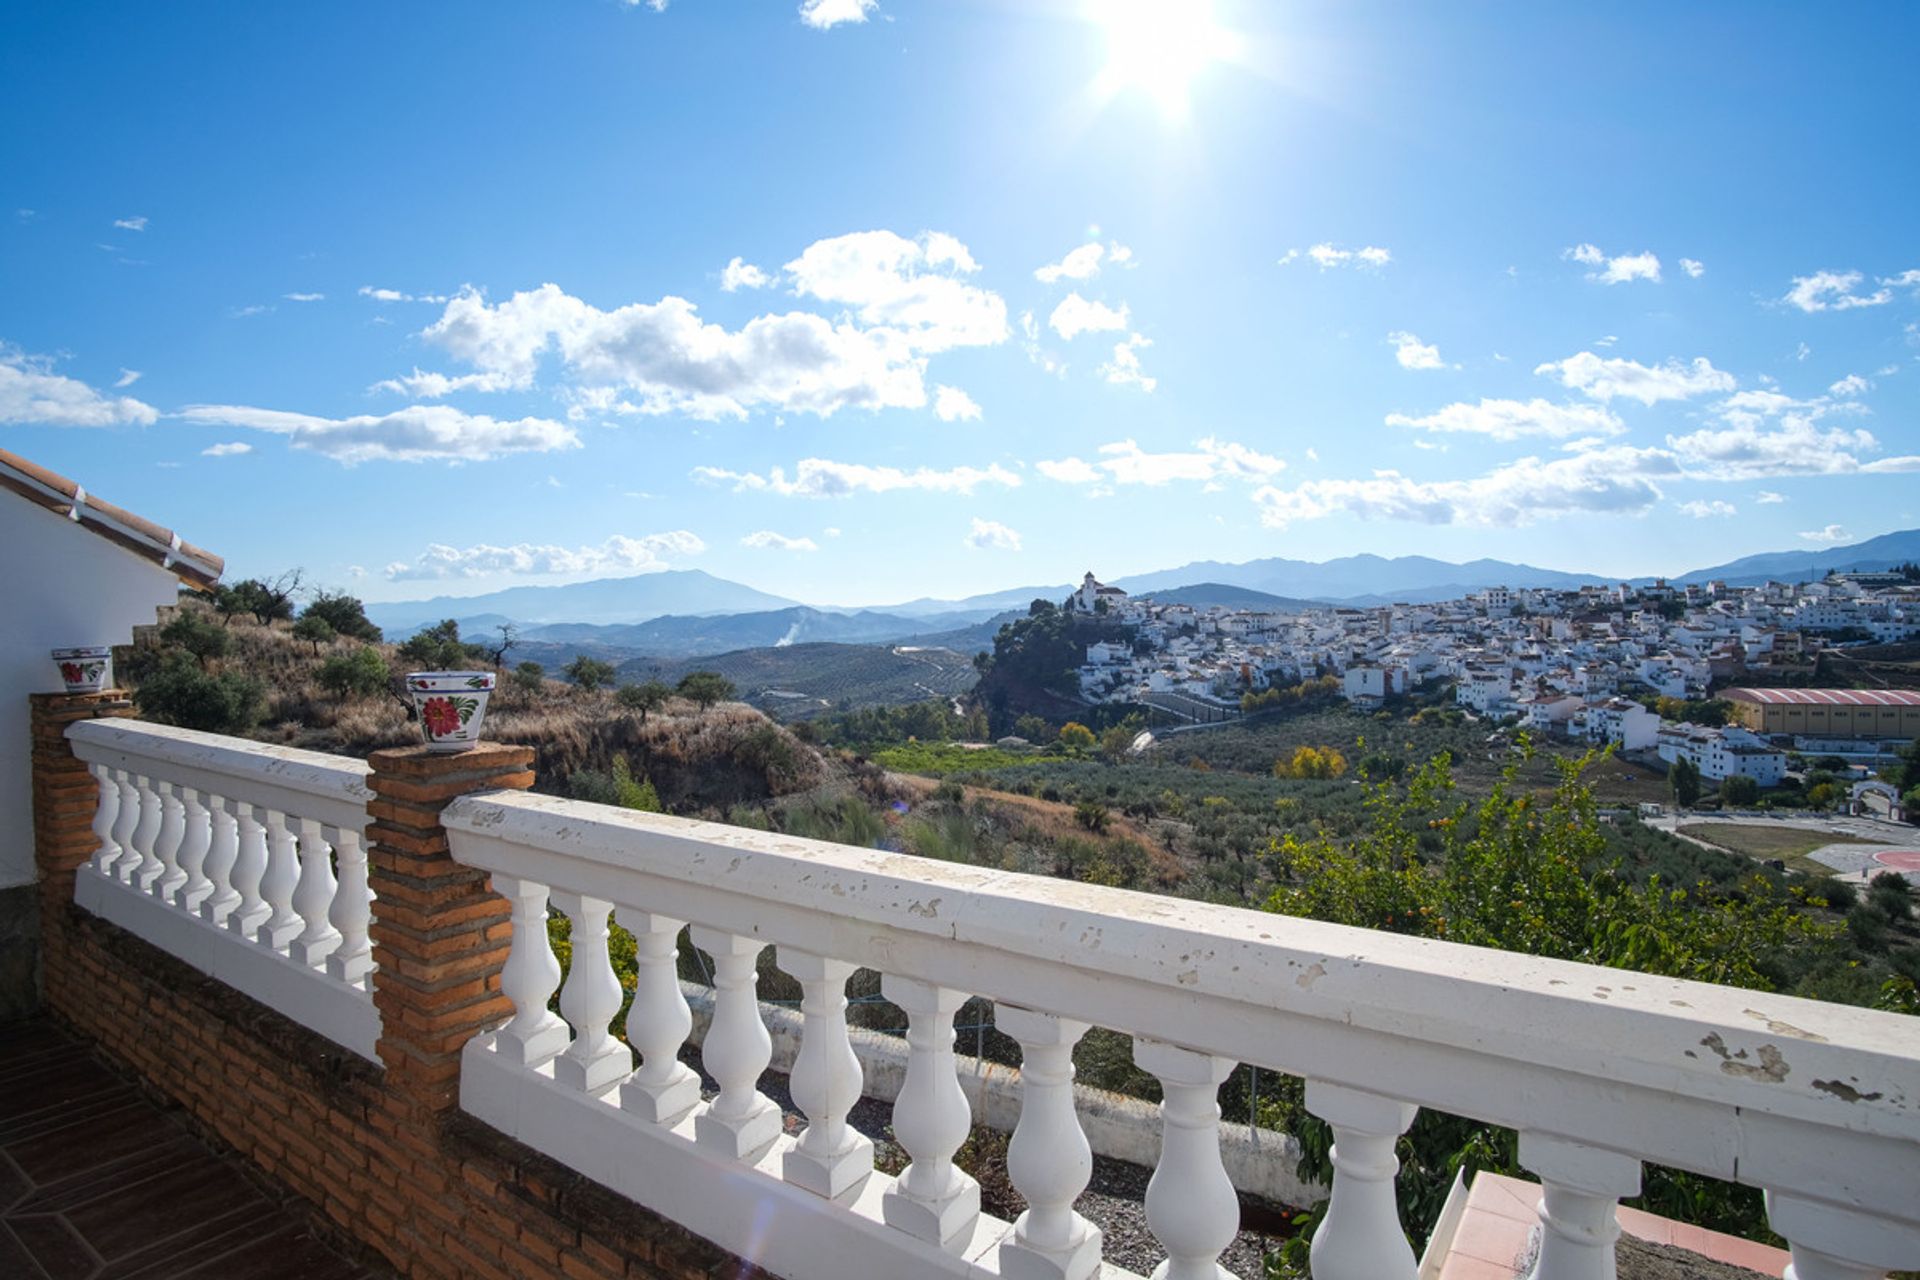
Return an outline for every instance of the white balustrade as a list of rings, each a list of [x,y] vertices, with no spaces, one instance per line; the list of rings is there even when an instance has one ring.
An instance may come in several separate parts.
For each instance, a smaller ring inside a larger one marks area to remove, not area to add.
[[[380,1021],[364,979],[372,961],[365,945],[368,916],[363,837],[371,795],[363,762],[117,718],[78,722],[66,730],[71,747],[100,783],[93,828],[99,850],[75,881],[75,902],[356,1052],[374,1059]],[[332,920],[335,910],[354,927],[355,959],[336,970],[331,955],[350,939]],[[357,897],[343,904],[332,865],[336,849]]]
[[[809,1125],[794,1148],[783,1155],[783,1172],[787,1181],[834,1200],[857,1193],[873,1171],[873,1142],[848,1125],[846,1116],[861,1095],[862,1071],[848,1039],[845,986],[856,966],[809,953],[783,948],[777,953],[780,967],[802,984],[804,1025],[801,1049],[790,1074],[790,1092]]]
[[[1310,1245],[1310,1263],[1315,1280],[1416,1280],[1418,1267],[1398,1216],[1394,1181],[1399,1165],[1394,1146],[1418,1113],[1414,1105],[1319,1080],[1308,1080],[1305,1095],[1306,1110],[1329,1123],[1334,1139],[1330,1158],[1335,1171],[1327,1209]]]
[[[369,937],[374,896],[369,883],[367,854],[359,830],[329,826],[324,833],[334,848],[337,867],[337,879],[327,917],[340,942],[326,957],[327,972],[337,980],[355,985],[363,984],[375,967]]]
[[[1134,1063],[1155,1075],[1162,1085],[1163,1134],[1161,1156],[1150,1179],[1145,1201],[1149,1226],[1170,1256],[1152,1274],[1152,1280],[1232,1280],[1231,1274],[1218,1264],[1219,1255],[1233,1242],[1239,1227],[1239,1201],[1220,1155],[1218,1090],[1236,1065],[1231,1060],[1140,1037],[1134,1042]]]
[[[554,903],[571,921],[571,963],[560,1001],[561,1013],[576,1031],[570,1046],[554,1061],[554,1079],[568,1087],[592,1094],[601,1094],[613,1088],[629,1074],[632,1064],[630,1052],[609,1030],[609,1023],[619,1010],[623,992],[610,962],[608,944],[610,903],[590,896],[563,892],[551,895]]]
[[[630,1046],[642,1056],[640,1065],[620,1088],[622,1109],[655,1125],[675,1125],[700,1102],[700,1076],[677,1058],[692,1028],[692,1014],[677,978],[677,937],[685,922],[621,906],[615,913],[617,922],[634,936],[636,943],[636,985],[625,1026]]]
[[[888,1225],[948,1250],[958,1249],[970,1238],[980,1214],[980,1190],[977,1181],[952,1162],[969,1131],[971,1118],[967,1098],[958,1081],[954,1049],[956,1013],[968,997],[963,992],[889,974],[882,977],[882,994],[908,1015],[908,1062],[904,1083],[894,1105],[894,1132],[912,1160],[883,1198],[883,1216]]]
[[[1002,1274],[1012,1280],[1083,1280],[1100,1270],[1102,1232],[1072,1208],[1090,1179],[1093,1157],[1074,1108],[1072,1049],[1089,1028],[1087,1023],[1005,1004],[996,1007],[996,1027],[1020,1043],[1021,1051],[1022,1108],[1007,1154],[1008,1175],[1030,1207],[1015,1220],[1012,1237],[1001,1245],[999,1259]]]
[[[1091,1025],[1132,1035],[1136,1062],[1162,1082],[1162,1146],[1148,1191],[1147,1220],[1167,1252],[1165,1280],[1221,1280],[1238,1204],[1221,1166],[1217,1089],[1233,1062],[1306,1078],[1306,1107],[1333,1128],[1331,1198],[1310,1250],[1315,1280],[1414,1280],[1419,1271],[1397,1215],[1395,1145],[1424,1106],[1519,1130],[1522,1158],[1543,1180],[1540,1280],[1600,1280],[1606,1273],[1613,1209],[1646,1161],[1768,1188],[1773,1227],[1792,1244],[1797,1280],[1865,1280],[1920,1263],[1920,1038],[1900,1016],[927,860],[530,794],[462,796],[442,814],[455,859],[489,873],[517,907],[510,975],[547,973],[543,887],[608,904],[636,938],[638,977],[626,1028],[641,1065],[599,1094],[568,1084],[546,1056],[524,1054],[514,1022],[463,1051],[461,1105],[479,1119],[789,1280],[908,1275],[990,1280],[1119,1280],[1098,1232],[1075,1209],[1092,1167],[1072,1096],[1072,1048]],[[952,1163],[970,1120],[953,1061],[953,1019],[965,992],[996,1001],[998,1029],[1019,1042],[1021,1106],[1007,1168],[1028,1209],[1012,1224],[979,1210],[977,1189]],[[896,1179],[855,1159],[834,1195],[854,1077],[843,1055],[845,977],[854,966],[875,970],[908,1020],[907,1072],[893,1109],[893,1131],[911,1161]],[[809,1127],[792,1137],[756,1083],[770,1056],[755,991],[755,960],[769,944],[803,988],[802,1042],[789,1082]],[[714,962],[714,1014],[701,1053],[720,1095],[704,1103],[679,1055],[690,1024],[673,972],[682,920]],[[545,1019],[552,978],[514,986],[517,1018]]]
[[[521,1066],[535,1066],[550,1060],[569,1045],[569,1027],[548,1006],[561,981],[561,969],[550,943],[547,929],[549,889],[545,884],[495,873],[491,879],[493,891],[509,900],[512,946],[502,974],[502,991],[515,1007],[515,1014],[498,1032],[499,1053]]]
[[[1616,1273],[1615,1249],[1620,1232],[1617,1216],[1617,1200],[1639,1194],[1641,1162],[1629,1156],[1534,1131],[1519,1134],[1518,1152],[1520,1163],[1540,1177],[1543,1194],[1538,1206],[1541,1242],[1531,1280],[1614,1280]]]
[[[700,1144],[739,1160],[756,1160],[780,1134],[783,1122],[779,1108],[756,1085],[771,1059],[771,1038],[760,1016],[757,998],[757,957],[766,945],[757,939],[696,925],[690,932],[691,942],[712,957],[715,992],[714,1014],[702,1047],[702,1063],[721,1089],[712,1106],[696,1115],[696,1139]]]

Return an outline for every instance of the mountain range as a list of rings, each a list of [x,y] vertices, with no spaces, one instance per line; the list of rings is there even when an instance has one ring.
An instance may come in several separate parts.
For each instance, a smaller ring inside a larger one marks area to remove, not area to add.
[[[1002,615],[1023,610],[1035,598],[1063,600],[1073,585],[1029,586],[949,600],[927,598],[871,609],[817,608],[691,569],[557,586],[524,586],[476,596],[369,604],[369,617],[395,638],[451,616],[472,634],[512,621],[529,641],[675,657],[801,643],[882,644],[935,636],[945,640],[990,632]],[[1196,605],[1292,611],[1327,604],[1358,605],[1455,599],[1488,586],[1563,588],[1619,581],[1602,575],[1553,570],[1493,559],[1454,563],[1422,556],[1386,557],[1367,554],[1316,562],[1275,557],[1236,563],[1205,561],[1116,579],[1113,583],[1133,594]],[[1831,570],[1873,571],[1920,560],[1920,530],[1909,529],[1844,547],[1759,554],[1673,576],[1680,583],[1722,580],[1734,586],[1819,577]]]

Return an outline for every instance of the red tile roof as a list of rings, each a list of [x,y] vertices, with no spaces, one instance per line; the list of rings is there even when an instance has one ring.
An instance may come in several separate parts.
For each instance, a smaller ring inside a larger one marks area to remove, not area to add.
[[[1831,705],[1920,707],[1920,690],[1885,690],[1766,688],[1736,688],[1727,690],[1719,696],[1727,699],[1769,705]]]
[[[223,558],[181,540],[178,534],[88,493],[81,485],[0,448],[0,487],[67,517],[88,530],[168,570],[193,587],[204,589],[214,586],[224,570]]]

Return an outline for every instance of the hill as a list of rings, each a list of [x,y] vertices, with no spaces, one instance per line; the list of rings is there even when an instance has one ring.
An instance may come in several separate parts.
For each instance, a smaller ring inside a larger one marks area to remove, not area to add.
[[[1683,583],[1722,580],[1731,585],[1756,585],[1768,580],[1801,581],[1822,577],[1830,571],[1884,571],[1902,563],[1920,562],[1920,529],[1890,533],[1847,546],[1752,555],[1709,568],[1692,571],[1676,580]]]
[[[568,622],[529,629],[524,634],[529,641],[625,651],[634,656],[687,657],[760,647],[783,647],[806,642],[884,643],[965,626],[975,621],[972,613],[928,615],[916,618],[870,611],[832,613],[801,605],[785,609],[706,616],[667,615],[634,625],[608,626]]]
[[[1279,612],[1299,612],[1324,606],[1319,602],[1275,595],[1247,588],[1212,582],[1205,582],[1186,586],[1153,591],[1142,597],[1161,604],[1182,604],[1199,609],[1221,607],[1237,610]]]
[[[660,679],[672,684],[694,669],[718,672],[736,685],[741,699],[781,720],[803,719],[828,711],[896,704],[963,694],[979,679],[969,656],[942,648],[814,643],[797,643],[789,646],[754,648],[691,659],[632,658],[618,665],[618,678],[625,683]]]
[[[366,611],[373,623],[399,635],[446,618],[476,618],[492,614],[524,624],[560,623],[633,624],[668,614],[699,615],[749,612],[790,607],[798,603],[696,570],[667,570],[661,572],[556,586],[521,586],[475,596],[455,597],[442,596],[420,601],[369,604]]]
[[[1457,564],[1423,556],[1383,557],[1366,553],[1317,563],[1283,558],[1258,559],[1234,565],[1204,560],[1173,569],[1121,578],[1114,583],[1135,595],[1200,583],[1222,584],[1278,595],[1324,601],[1344,601],[1362,595],[1391,595],[1405,600],[1410,594],[1439,588],[1475,590],[1493,585],[1520,587],[1573,587],[1606,580],[1596,576],[1543,569],[1523,564],[1487,559]]]

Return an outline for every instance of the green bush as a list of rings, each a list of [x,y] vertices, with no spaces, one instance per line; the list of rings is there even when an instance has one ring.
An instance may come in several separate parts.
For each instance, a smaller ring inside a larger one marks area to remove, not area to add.
[[[309,602],[302,614],[302,622],[309,618],[324,621],[338,636],[377,644],[383,638],[381,630],[368,619],[361,600],[344,593],[321,592]]]
[[[301,618],[293,625],[291,634],[297,639],[311,644],[317,657],[321,646],[334,640],[337,633],[330,623],[323,617],[309,614]]]
[[[532,693],[540,692],[544,688],[545,678],[544,667],[540,663],[533,661],[523,661],[516,667],[512,677],[515,686],[523,692]]]
[[[159,637],[163,645],[187,651],[205,665],[209,660],[226,656],[232,651],[232,636],[228,630],[197,610],[183,609],[160,630]]]
[[[594,692],[603,685],[611,683],[615,676],[615,668],[607,662],[581,655],[562,668],[562,674],[578,688],[585,692]]]
[[[364,645],[350,652],[331,655],[321,663],[315,674],[316,681],[324,690],[338,698],[362,697],[379,693],[388,686],[391,674],[387,661],[373,645]]]
[[[264,691],[261,681],[234,673],[209,674],[189,652],[177,650],[165,654],[156,670],[147,676],[133,695],[143,717],[161,723],[210,732],[241,735],[258,725],[263,709]]]

